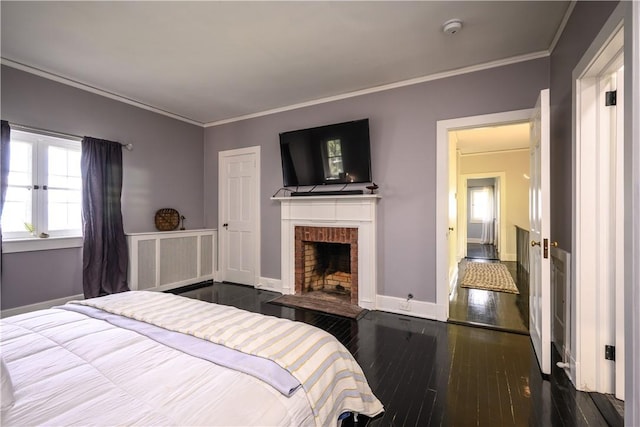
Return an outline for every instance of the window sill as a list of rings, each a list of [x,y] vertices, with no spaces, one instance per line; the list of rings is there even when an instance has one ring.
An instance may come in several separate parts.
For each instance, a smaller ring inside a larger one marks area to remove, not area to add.
[[[75,236],[71,237],[60,237],[38,238],[30,238],[6,240],[2,242],[2,247],[3,253],[13,253],[61,249],[82,247],[83,243],[83,238],[80,236]]]

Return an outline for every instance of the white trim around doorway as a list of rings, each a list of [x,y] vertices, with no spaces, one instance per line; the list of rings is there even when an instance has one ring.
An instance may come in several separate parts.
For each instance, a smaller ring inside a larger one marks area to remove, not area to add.
[[[572,238],[571,251],[573,256],[571,289],[576,293],[571,295],[571,303],[575,308],[574,317],[571,321],[573,340],[571,344],[575,366],[571,371],[576,389],[604,393],[616,393],[617,398],[624,399],[624,351],[625,311],[623,307],[625,250],[624,243],[624,180],[620,173],[623,166],[622,140],[611,117],[610,108],[623,108],[624,100],[617,107],[605,107],[601,92],[612,89],[607,78],[623,65],[622,58],[624,43],[624,6],[620,5],[612,14],[573,71],[572,195]],[[616,345],[616,363],[603,357],[605,345]],[[621,88],[619,96],[622,101],[625,93]]]
[[[512,111],[437,121],[436,162],[437,166],[436,175],[436,280],[436,303],[438,307],[438,320],[447,321],[449,314],[449,281],[448,256],[449,252],[448,241],[448,213],[449,205],[448,201],[449,183],[448,177],[449,167],[449,140],[448,131],[481,127],[525,122],[529,122],[532,113],[532,109]]]
[[[625,227],[626,231],[625,250],[625,344],[625,357],[628,362],[625,367],[625,422],[629,425],[640,425],[640,310],[636,309],[640,306],[640,265],[637,261],[640,257],[640,190],[640,119],[640,83],[640,2],[626,2],[625,23],[625,81],[626,93],[624,126],[625,130]]]

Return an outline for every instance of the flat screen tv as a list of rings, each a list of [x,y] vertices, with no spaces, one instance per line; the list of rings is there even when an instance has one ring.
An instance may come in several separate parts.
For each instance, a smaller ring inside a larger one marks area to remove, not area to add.
[[[371,182],[371,162],[368,118],[360,120],[280,133],[280,144],[284,186],[312,186],[336,184],[364,183]]]

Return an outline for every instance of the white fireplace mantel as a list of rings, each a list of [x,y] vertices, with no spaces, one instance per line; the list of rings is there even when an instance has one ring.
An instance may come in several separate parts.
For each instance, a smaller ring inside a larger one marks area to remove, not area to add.
[[[295,294],[295,258],[294,234],[295,226],[348,227],[358,228],[358,306],[371,310],[376,308],[377,283],[376,240],[377,203],[381,196],[376,194],[361,195],[315,196],[293,197],[272,197],[281,203],[281,224],[282,260],[281,264],[282,290],[284,294]]]

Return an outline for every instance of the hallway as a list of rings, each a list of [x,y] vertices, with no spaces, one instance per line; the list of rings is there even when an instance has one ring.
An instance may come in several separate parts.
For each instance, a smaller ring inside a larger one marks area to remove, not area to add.
[[[529,315],[529,297],[528,274],[517,266],[517,262],[503,262],[513,278],[520,293],[516,294],[461,287],[460,282],[463,276],[467,260],[462,260],[459,264],[458,280],[450,295],[449,322],[463,324],[467,324],[486,327],[520,333],[528,335]]]

